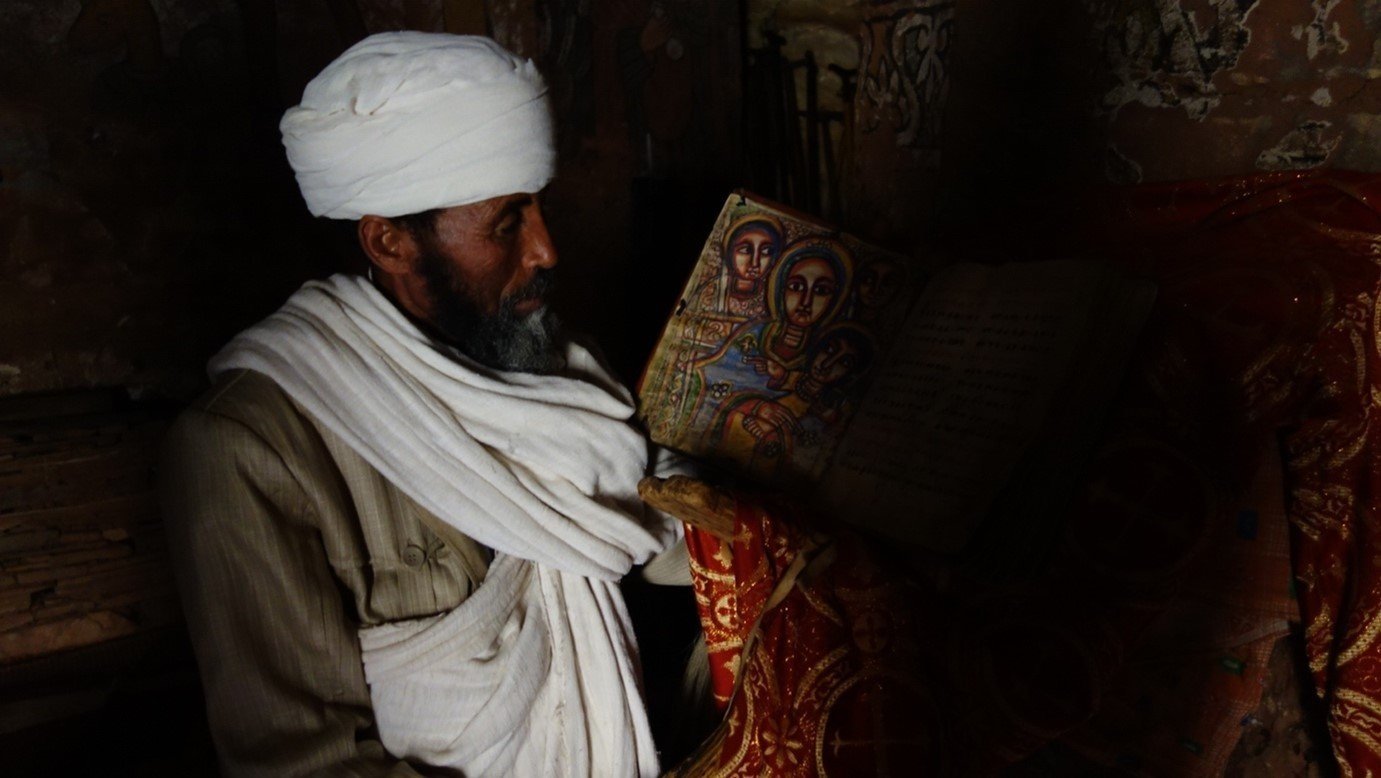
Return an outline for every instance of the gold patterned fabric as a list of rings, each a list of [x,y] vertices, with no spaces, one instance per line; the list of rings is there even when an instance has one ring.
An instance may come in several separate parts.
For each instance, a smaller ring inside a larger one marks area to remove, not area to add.
[[[852,535],[827,540],[802,530],[786,510],[744,501],[739,506],[733,542],[726,543],[696,528],[687,529],[696,594],[709,651],[716,704],[726,712],[721,725],[697,753],[671,774],[717,776],[799,776],[911,774],[906,767],[929,750],[929,709],[918,708],[926,693],[916,611],[910,605],[922,601],[911,579]]]
[[[1334,175],[1299,181],[1277,197],[1276,215],[1257,232],[1262,240],[1279,243],[1279,261],[1292,261],[1311,268],[1319,279],[1315,300],[1319,315],[1317,335],[1297,361],[1294,384],[1301,393],[1301,410],[1284,439],[1296,585],[1300,599],[1306,648],[1316,694],[1327,703],[1329,729],[1342,776],[1381,774],[1381,550],[1381,425],[1381,339],[1381,279],[1381,182],[1374,177]]]
[[[1381,391],[1377,305],[1381,258],[1381,179],[1374,175],[1316,171],[1137,187],[1105,202],[1113,232],[1096,250],[1160,281],[1161,294],[1132,385],[1154,400],[1140,406],[1161,408],[1156,436],[1177,453],[1125,485],[1160,495],[1155,518],[1182,550],[1177,593],[1129,658],[1137,673],[1125,673],[1089,724],[1068,738],[1098,757],[1155,774],[1218,775],[1242,729],[1237,714],[1253,710],[1266,653],[1282,619],[1301,620],[1315,694],[1323,702],[1334,752],[1344,776],[1381,772],[1381,560],[1372,533],[1381,505],[1377,495],[1377,443],[1372,419]],[[1291,580],[1273,573],[1286,558],[1277,530],[1277,512],[1287,517]],[[1203,485],[1171,500],[1154,482],[1192,484],[1191,470]],[[1127,411],[1139,403],[1123,401],[1122,432],[1138,427]],[[1203,525],[1170,519],[1194,514],[1207,518]]]

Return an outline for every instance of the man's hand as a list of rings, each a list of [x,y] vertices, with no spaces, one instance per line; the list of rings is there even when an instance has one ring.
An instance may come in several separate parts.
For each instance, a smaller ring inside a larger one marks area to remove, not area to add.
[[[732,540],[737,502],[733,495],[698,479],[677,475],[667,479],[646,476],[638,485],[639,494],[648,504],[686,523],[704,530],[726,542]]]

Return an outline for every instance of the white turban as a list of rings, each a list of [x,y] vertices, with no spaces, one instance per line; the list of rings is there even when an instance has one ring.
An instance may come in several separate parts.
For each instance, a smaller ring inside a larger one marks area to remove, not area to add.
[[[509,53],[489,38],[418,32],[396,32],[371,35],[347,50],[306,86],[301,104],[286,111],[280,124],[284,146],[309,210],[313,215],[355,220],[367,214],[389,217],[471,203],[515,192],[538,192],[554,174],[555,154],[546,85],[532,62]]]

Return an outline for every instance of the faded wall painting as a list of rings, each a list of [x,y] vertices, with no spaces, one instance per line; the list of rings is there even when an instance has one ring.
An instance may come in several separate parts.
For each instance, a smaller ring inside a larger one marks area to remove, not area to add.
[[[896,146],[938,153],[942,136],[944,108],[950,85],[948,60],[954,24],[954,2],[945,2],[923,5],[901,2],[869,7],[861,37],[862,48],[858,98],[855,104],[857,131],[863,134],[885,131],[894,135]]]
[[[1107,127],[1106,178],[1121,183],[1333,166],[1368,170],[1381,169],[1381,5],[1373,0],[1295,0],[1267,3],[1256,0],[1084,0],[1094,46],[1102,60],[1103,82],[1096,109]]]
[[[847,224],[877,239],[911,243],[917,238],[920,225],[931,216],[938,193],[938,171],[942,163],[947,111],[951,89],[951,62],[956,40],[956,3],[951,0],[871,3],[865,7],[857,33],[860,45],[857,87],[852,99],[850,143],[842,188]]]

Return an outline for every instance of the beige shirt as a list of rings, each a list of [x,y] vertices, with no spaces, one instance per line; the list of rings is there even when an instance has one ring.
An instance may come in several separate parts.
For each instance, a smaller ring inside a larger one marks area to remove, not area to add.
[[[230,775],[418,775],[412,768],[388,757],[375,735],[356,633],[359,627],[436,614],[457,607],[483,580],[492,552],[435,519],[388,482],[336,436],[301,413],[270,379],[250,371],[229,373],[179,418],[166,439],[161,468],[163,509],[182,600],[207,695],[210,723],[225,772]]]
[[[312,421],[268,377],[249,371],[228,372],[178,419],[166,438],[160,469],[162,507],[186,618],[205,688],[211,729],[226,775],[417,776],[417,770],[387,755],[376,734],[357,636],[359,627],[438,614],[457,607],[482,583],[493,552],[434,517],[393,486],[337,436]],[[691,584],[684,541],[648,562],[641,574],[654,584]],[[688,464],[665,456],[657,468],[666,473],[683,471]]]

